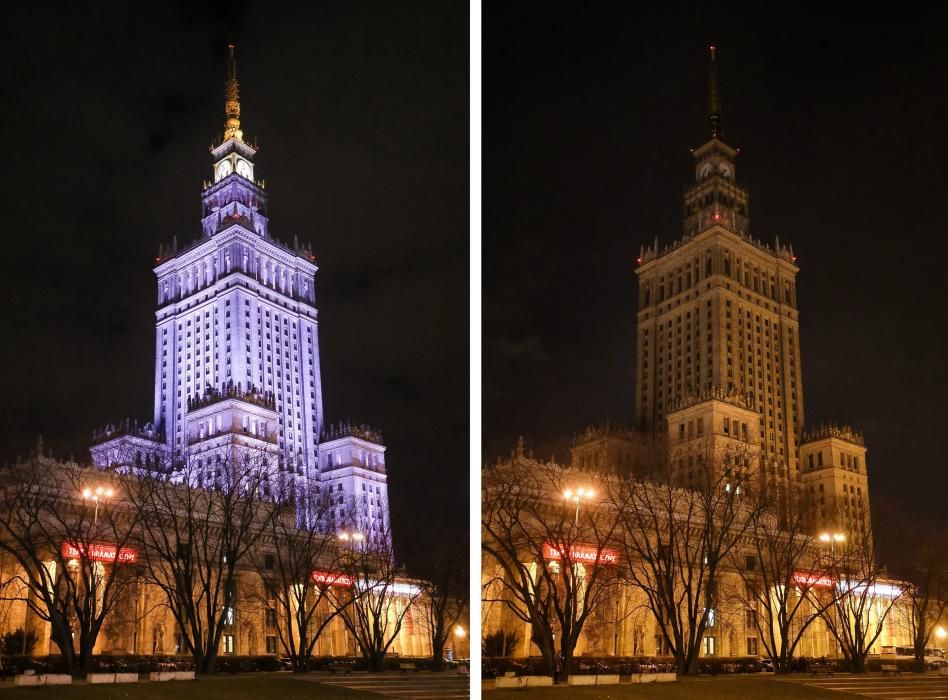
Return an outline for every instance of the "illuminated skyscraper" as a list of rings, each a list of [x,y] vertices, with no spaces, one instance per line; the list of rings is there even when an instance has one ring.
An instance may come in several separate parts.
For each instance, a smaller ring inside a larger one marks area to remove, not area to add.
[[[346,507],[372,485],[374,508],[368,522],[346,524],[378,530],[387,519],[384,450],[376,430],[335,428],[320,469],[320,448],[324,427],[315,282],[317,264],[309,246],[282,243],[270,235],[267,194],[263,181],[255,179],[256,146],[243,139],[234,49],[231,45],[225,96],[226,127],[221,141],[210,149],[212,178],[203,184],[201,233],[191,244],[160,251],[154,271],[157,278],[154,421],[142,427],[127,423],[98,433],[92,451],[94,461],[101,466],[134,462],[145,468],[174,471],[184,459],[197,460],[210,479],[217,463],[239,458],[240,450],[266,456],[267,469],[280,486],[322,481],[332,488],[334,504],[346,494]]]

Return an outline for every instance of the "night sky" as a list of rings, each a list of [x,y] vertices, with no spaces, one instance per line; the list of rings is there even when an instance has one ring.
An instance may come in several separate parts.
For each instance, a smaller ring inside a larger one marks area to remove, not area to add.
[[[0,453],[6,460],[29,450],[40,433],[55,455],[87,458],[91,430],[126,416],[152,420],[153,402],[155,280],[152,269],[158,249],[176,234],[181,245],[199,236],[201,180],[212,178],[207,148],[223,131],[227,43],[236,42],[244,138],[260,145],[256,173],[270,192],[271,233],[279,239],[309,241],[318,260],[317,288],[325,414],[329,422],[347,418],[379,427],[385,436],[395,545],[411,562],[422,556],[426,543],[452,532],[466,541],[469,473],[469,203],[469,35],[467,7],[453,3],[313,3],[307,14],[290,13],[282,3],[211,3],[79,5],[70,10],[45,5],[6,10],[0,86],[0,131],[3,135],[4,241],[0,276],[4,310],[0,363],[6,379],[0,409]]]
[[[792,243],[797,257],[806,425],[833,419],[865,430],[873,505],[892,499],[906,512],[942,515],[946,497],[945,427],[948,423],[948,372],[946,368],[948,281],[948,50],[941,21],[902,26],[886,13],[885,24],[833,23],[810,15],[727,15],[719,2],[683,15],[622,14],[617,2],[594,5],[546,5],[544,12],[499,7],[485,18],[484,419],[483,451],[490,458],[507,453],[520,433],[540,455],[567,459],[572,432],[606,419],[629,424],[634,418],[636,279],[634,268],[640,246],[658,236],[663,246],[681,237],[682,187],[694,178],[690,150],[706,141],[708,44],[717,44],[724,141],[742,150],[737,162],[737,180],[750,190],[751,231],[755,238]]]

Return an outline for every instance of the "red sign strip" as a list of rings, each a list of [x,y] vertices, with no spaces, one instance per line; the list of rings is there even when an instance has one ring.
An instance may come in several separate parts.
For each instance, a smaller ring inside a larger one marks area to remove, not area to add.
[[[137,563],[139,555],[137,549],[127,548],[122,548],[119,552],[114,545],[99,543],[92,543],[89,547],[88,558],[94,561],[113,563]],[[83,558],[83,545],[77,545],[64,541],[62,548],[63,557],[73,559]]]
[[[343,573],[314,570],[312,576],[314,583],[325,585],[334,586],[351,587],[353,582],[351,577]]]
[[[577,544],[570,546],[568,558],[575,563],[601,564],[605,565],[618,563],[619,558],[619,550],[608,548],[600,549],[594,546]],[[558,560],[562,559],[561,549],[548,542],[542,547],[545,560]]]

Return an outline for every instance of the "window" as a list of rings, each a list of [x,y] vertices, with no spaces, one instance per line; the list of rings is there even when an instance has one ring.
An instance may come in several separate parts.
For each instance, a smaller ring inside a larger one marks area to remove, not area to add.
[[[746,641],[747,641],[747,655],[752,656],[756,656],[758,653],[758,639],[755,637],[748,637]]]
[[[275,608],[271,607],[267,607],[265,610],[265,625],[269,628],[276,627],[277,623],[277,616]]]
[[[271,654],[277,654],[277,640],[275,636],[266,636],[266,653]]]
[[[235,654],[235,635],[223,635],[223,654]]]
[[[706,636],[703,640],[703,645],[704,655],[709,656],[714,656],[716,653],[716,638],[712,636]]]

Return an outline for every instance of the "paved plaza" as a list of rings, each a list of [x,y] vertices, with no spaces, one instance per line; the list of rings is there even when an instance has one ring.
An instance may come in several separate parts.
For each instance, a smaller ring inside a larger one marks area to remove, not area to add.
[[[447,672],[442,673],[418,672],[377,674],[357,673],[350,675],[329,676],[309,674],[296,677],[302,681],[311,681],[326,685],[373,693],[384,696],[411,699],[469,698],[470,694],[470,686],[469,677]]]
[[[902,673],[885,676],[876,674],[861,676],[840,674],[835,676],[814,678],[798,677],[788,678],[787,682],[883,700],[929,700],[948,699],[948,675]]]

